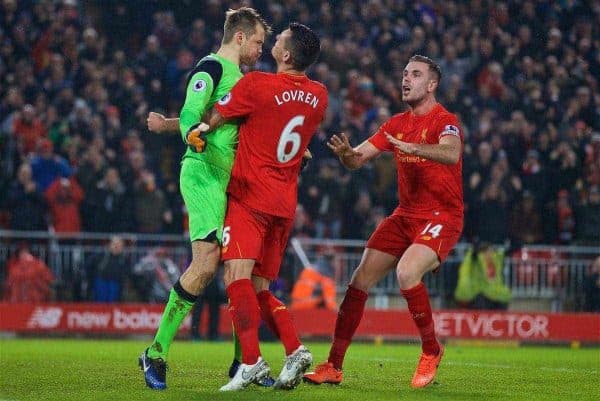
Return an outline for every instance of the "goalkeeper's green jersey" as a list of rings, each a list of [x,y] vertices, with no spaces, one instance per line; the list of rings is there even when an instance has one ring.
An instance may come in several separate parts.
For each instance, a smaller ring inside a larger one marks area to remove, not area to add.
[[[185,143],[187,133],[191,126],[200,122],[204,113],[229,92],[234,85],[243,75],[238,65],[211,52],[211,54],[201,59],[188,76],[185,101],[180,113],[180,129],[182,137]],[[203,153],[197,153],[188,146],[183,158],[193,158],[218,167],[228,172],[231,171],[234,159],[235,150],[238,140],[238,124],[227,123],[207,135],[207,144]]]

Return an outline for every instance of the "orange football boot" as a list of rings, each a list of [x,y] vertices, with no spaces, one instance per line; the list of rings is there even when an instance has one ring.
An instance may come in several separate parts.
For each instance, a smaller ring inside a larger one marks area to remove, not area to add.
[[[440,352],[436,355],[429,355],[422,353],[416,370],[413,376],[411,384],[412,388],[422,388],[426,386],[432,382],[435,377],[440,362],[444,352],[444,347],[440,344]]]
[[[342,371],[335,368],[331,362],[324,362],[316,366],[315,371],[304,374],[303,378],[304,382],[315,384],[321,384],[325,383],[334,384],[340,384],[343,378]]]

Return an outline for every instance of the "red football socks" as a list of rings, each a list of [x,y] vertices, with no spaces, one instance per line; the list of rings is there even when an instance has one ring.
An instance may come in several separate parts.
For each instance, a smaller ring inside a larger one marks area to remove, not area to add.
[[[250,279],[241,279],[233,282],[226,289],[230,302],[229,307],[229,311],[232,317],[234,327],[240,342],[242,350],[242,363],[252,365],[256,363],[260,354],[258,334],[258,330],[260,322],[260,313],[258,301],[252,283]]]
[[[331,362],[336,369],[342,369],[343,361],[347,350],[352,340],[352,338],[361,320],[368,295],[368,293],[354,287],[349,286],[339,310],[335,328],[333,344],[330,350],[328,361]]]
[[[276,336],[280,339],[285,348],[286,355],[293,353],[301,344],[298,338],[297,333],[291,315],[283,303],[271,294],[267,289],[257,294],[262,319]]]
[[[406,290],[400,290],[408,304],[408,308],[419,331],[422,342],[422,349],[425,354],[436,355],[439,353],[440,347],[435,336],[434,322],[427,290],[423,282],[414,287]]]

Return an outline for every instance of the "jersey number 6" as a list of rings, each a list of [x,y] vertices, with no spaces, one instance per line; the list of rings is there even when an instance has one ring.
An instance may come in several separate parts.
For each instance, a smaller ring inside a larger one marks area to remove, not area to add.
[[[306,116],[299,115],[292,118],[283,129],[279,141],[277,148],[277,158],[280,163],[285,163],[292,159],[299,151],[301,142],[301,135],[293,131],[296,127],[301,126],[304,122]],[[290,151],[286,153],[286,148],[288,147],[288,143],[291,143],[291,147]]]

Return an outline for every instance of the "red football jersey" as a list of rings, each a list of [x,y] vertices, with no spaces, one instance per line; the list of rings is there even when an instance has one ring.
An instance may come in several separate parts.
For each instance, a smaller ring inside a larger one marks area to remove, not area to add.
[[[385,132],[405,142],[425,144],[438,144],[440,138],[446,135],[453,135],[459,137],[463,142],[463,136],[455,115],[449,112],[438,103],[427,115],[417,116],[410,111],[398,114],[383,124],[379,129],[369,140],[377,148],[384,151],[393,151],[396,162],[398,174],[398,194],[399,204],[393,214],[427,219],[434,218],[442,218],[463,219],[462,156],[457,164],[448,165],[400,152],[386,139]]]
[[[215,106],[219,113],[226,118],[241,118],[242,122],[239,129],[239,142],[227,193],[243,204],[255,210],[282,217],[293,218],[297,202],[297,182],[302,156],[316,130],[324,117],[328,101],[328,94],[325,86],[302,75],[295,75],[284,73],[251,72],[247,74],[233,87],[232,91],[220,100]]]

